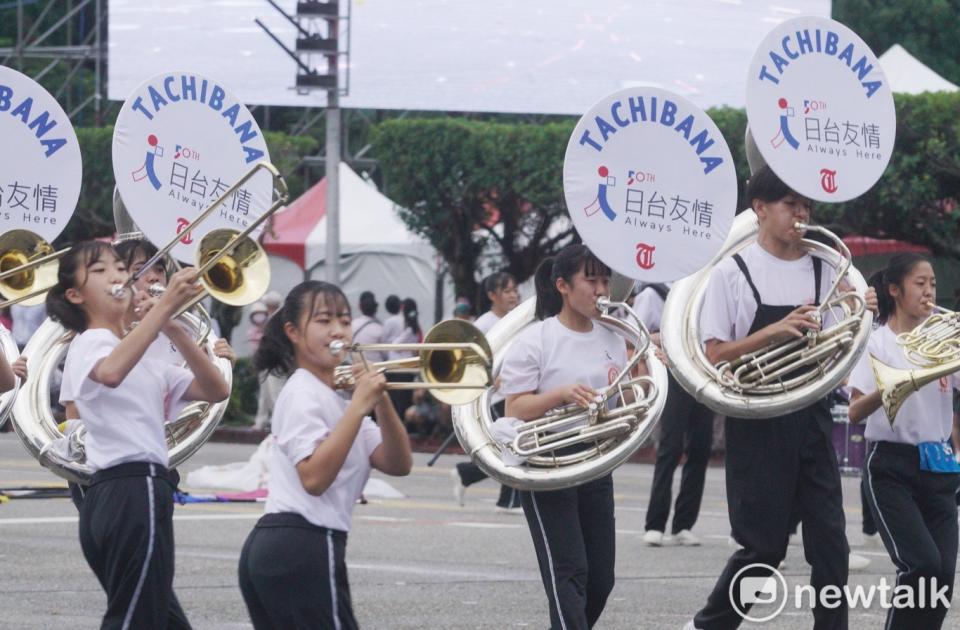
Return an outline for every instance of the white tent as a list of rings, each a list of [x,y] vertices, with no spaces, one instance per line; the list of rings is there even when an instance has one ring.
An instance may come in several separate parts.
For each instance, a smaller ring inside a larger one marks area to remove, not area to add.
[[[959,90],[958,86],[945,79],[918,60],[899,44],[895,44],[879,57],[879,61],[894,93],[915,94],[942,91],[951,92]]]
[[[395,204],[345,164],[340,164],[340,283],[356,315],[359,296],[363,290],[372,290],[381,306],[377,316],[382,319],[387,316],[383,304],[389,293],[417,301],[420,325],[425,329],[434,323],[439,261],[435,249],[423,239],[411,233],[400,219]],[[272,273],[270,289],[283,295],[304,279],[325,280],[326,228],[326,179],[322,179],[276,216],[270,228],[264,232],[263,243],[269,255]],[[246,338],[248,320],[246,308],[243,320],[233,334],[234,345],[241,356],[250,354]],[[447,316],[453,309],[453,289],[445,285],[443,315]]]

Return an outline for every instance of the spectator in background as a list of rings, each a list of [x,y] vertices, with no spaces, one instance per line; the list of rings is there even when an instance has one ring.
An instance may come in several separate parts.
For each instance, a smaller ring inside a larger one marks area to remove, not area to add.
[[[250,347],[250,353],[255,354],[259,346],[260,341],[264,333],[265,326],[269,316],[267,306],[263,302],[259,301],[252,305],[249,316],[250,326],[247,330],[246,335],[246,339]]]
[[[268,318],[274,314],[281,306],[283,302],[283,296],[279,293],[275,291],[270,291],[263,295],[261,300],[267,308]]]
[[[400,335],[404,327],[403,317],[401,313],[401,301],[399,297],[395,295],[389,295],[386,300],[384,305],[388,315],[383,322],[383,327],[382,338],[387,344]],[[402,414],[404,410],[398,409],[398,413]]]
[[[47,317],[45,304],[42,303],[34,306],[25,306],[21,304],[16,304],[11,306],[10,311],[13,322],[13,326],[11,332],[16,343],[21,351],[35,332]]]
[[[470,322],[474,319],[471,313],[471,308],[469,302],[467,302],[462,298],[460,298],[454,307],[452,315],[454,319],[459,319]]]
[[[361,315],[352,320],[352,338],[354,343],[361,344],[378,344],[383,342],[383,325],[375,316],[378,309],[378,304],[373,293],[369,291],[363,291],[359,298],[359,308]],[[386,360],[386,352],[378,351],[371,351],[363,353],[366,360],[373,363]]]
[[[423,337],[418,318],[417,303],[411,298],[405,298],[401,304],[403,325],[399,333],[396,337],[388,339],[388,343],[401,344],[420,343]],[[412,403],[412,392],[408,390],[390,390],[389,395],[402,418]],[[393,350],[388,353],[388,360],[409,358],[417,355],[415,351],[399,350]],[[413,382],[416,378],[415,374],[393,373],[388,375],[391,382]],[[384,336],[388,332],[384,330]]]
[[[227,304],[214,299],[210,309],[211,317],[216,321],[219,327],[219,335],[230,344],[233,330],[240,323],[242,316],[242,307]]]

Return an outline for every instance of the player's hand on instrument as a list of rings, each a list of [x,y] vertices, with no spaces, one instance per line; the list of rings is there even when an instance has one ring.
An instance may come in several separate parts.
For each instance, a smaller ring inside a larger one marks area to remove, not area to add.
[[[780,342],[795,338],[803,337],[809,331],[818,331],[821,327],[819,319],[814,316],[818,309],[813,305],[803,305],[793,311],[780,321],[770,325],[768,329],[770,342]]]
[[[137,321],[142,320],[150,310],[156,306],[159,300],[159,297],[152,296],[147,290],[134,290],[133,298],[134,314]]]
[[[875,316],[879,315],[878,299],[876,291],[874,287],[869,287],[864,294],[864,302],[867,309],[874,313]]]
[[[227,359],[233,366],[236,362],[236,355],[231,345],[224,339],[220,338],[214,343],[213,352],[214,356]]]
[[[588,407],[596,402],[596,400],[599,395],[595,390],[587,386],[579,384],[570,384],[558,388],[561,395],[563,404],[576,404],[584,407]]]
[[[27,358],[21,354],[11,365],[11,368],[15,376],[21,379],[21,381],[25,381],[28,377],[27,364]]]
[[[174,273],[171,277],[159,303],[169,310],[171,315],[176,313],[185,305],[203,293],[203,288],[198,281],[198,275],[194,268],[184,268]]]
[[[380,401],[387,387],[387,381],[385,375],[378,371],[372,372],[364,369],[361,365],[361,370],[354,374],[355,383],[351,400],[353,404],[358,404],[364,414],[371,412]]]

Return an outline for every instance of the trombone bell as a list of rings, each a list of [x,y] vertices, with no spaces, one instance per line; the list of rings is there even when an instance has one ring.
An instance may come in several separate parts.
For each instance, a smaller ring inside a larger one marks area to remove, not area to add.
[[[240,232],[230,229],[214,229],[202,238],[199,246],[197,264],[198,268],[205,268],[212,259],[218,259],[202,274],[201,281],[205,289],[216,300],[233,306],[243,306],[254,302],[267,291],[270,281],[270,268],[266,253],[258,243],[249,237],[242,238],[232,249],[231,253],[221,254],[229,241]]]
[[[330,344],[331,351],[337,354],[346,351],[352,352],[409,350],[418,352],[420,357],[369,364],[370,369],[380,371],[419,369],[421,383],[388,383],[387,390],[429,389],[436,399],[449,405],[467,404],[480,396],[492,383],[491,371],[492,353],[484,334],[471,324],[461,320],[447,320],[437,324],[427,332],[423,343],[399,344],[359,344],[347,345],[337,340]],[[350,366],[340,366],[334,370],[334,383],[336,388],[348,388],[354,386]]]
[[[42,304],[45,299],[45,291],[57,283],[58,262],[56,257],[51,257],[54,251],[50,244],[36,234],[28,230],[17,229],[8,232],[0,236],[0,293],[10,303],[17,303],[27,306]]]

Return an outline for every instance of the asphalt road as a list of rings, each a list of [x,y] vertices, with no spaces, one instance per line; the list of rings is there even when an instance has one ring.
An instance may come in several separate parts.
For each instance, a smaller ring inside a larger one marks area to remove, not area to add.
[[[469,489],[467,507],[460,508],[452,499],[450,469],[461,457],[443,456],[434,468],[426,468],[427,455],[416,455],[414,472],[407,478],[387,480],[406,497],[401,499],[371,499],[369,505],[357,505],[347,555],[355,610],[362,627],[370,629],[547,628],[546,602],[524,517],[494,513],[497,486],[489,480]],[[699,548],[647,548],[640,542],[653,466],[626,464],[615,473],[617,524],[617,584],[597,628],[681,629],[702,604],[729,554],[723,468],[710,468],[701,516],[695,531],[705,543]],[[69,499],[15,499],[0,506],[0,627],[22,629],[97,628],[106,598],[84,560],[77,540],[77,515]],[[176,591],[195,628],[226,629],[251,628],[236,580],[239,550],[263,506],[237,503],[178,505],[175,514],[177,549]],[[0,487],[60,484],[60,480],[41,468],[23,451],[13,433],[0,434]],[[201,465],[245,461],[254,450],[251,446],[207,443],[184,467],[184,473]],[[866,571],[852,574],[851,584],[877,585],[881,577],[893,578],[894,568],[883,549],[860,549],[873,562]],[[855,548],[862,541],[858,478],[844,478],[849,540]],[[800,547],[791,546],[784,572],[791,588],[807,582],[809,571]],[[790,606],[764,628],[811,628],[811,613]],[[851,610],[851,629],[882,628],[884,612],[875,601],[873,608]],[[960,612],[949,616],[946,627],[960,628]]]

